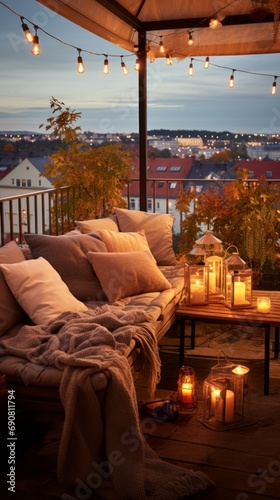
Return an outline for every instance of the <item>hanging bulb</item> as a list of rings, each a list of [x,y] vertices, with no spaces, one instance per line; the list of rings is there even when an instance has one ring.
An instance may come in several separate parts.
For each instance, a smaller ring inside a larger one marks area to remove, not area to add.
[[[209,26],[212,29],[216,29],[222,27],[222,23],[221,22],[218,18],[216,14],[210,21]]]
[[[192,45],[194,42],[192,37],[192,33],[190,31],[188,34],[188,43],[187,41],[188,45]]]
[[[34,42],[33,41],[33,36],[31,32],[30,32],[27,24],[25,22],[24,24],[24,19],[25,18],[21,17],[22,27],[26,41],[30,43]]]
[[[81,58],[80,52],[81,54],[81,49],[77,49],[79,54],[77,60],[77,70],[79,74],[81,74],[85,72],[85,68],[82,57]]]
[[[124,63],[121,56],[121,66],[123,75],[128,75],[129,73],[129,72],[126,66],[125,61]]]
[[[233,88],[234,86],[234,71],[236,70],[232,70],[232,73],[230,77],[229,84],[229,88]]]
[[[274,95],[276,94],[276,84],[277,86],[276,81],[277,77],[275,75],[274,79],[271,89],[271,94]]]
[[[134,52],[138,52],[139,48],[140,47],[136,44],[134,44],[133,49]]]
[[[163,44],[162,37],[160,37],[161,39],[159,45],[159,51],[162,55],[163,54],[165,53],[165,49]]]
[[[108,74],[110,70],[109,67],[108,56],[106,55],[104,60],[103,69],[103,74]]]
[[[188,71],[188,75],[191,76],[193,75],[193,62],[192,64],[193,58],[191,58],[191,61],[189,65]]]
[[[31,50],[32,54],[36,56],[40,54],[41,53],[41,49],[39,43],[39,37],[37,35],[37,31],[38,27],[36,26],[34,26],[35,30],[35,34],[33,38],[33,45]]]
[[[173,64],[172,54],[171,56],[168,52],[166,55],[166,63],[168,66],[172,66]]]
[[[134,65],[134,70],[139,71],[140,66],[139,62],[139,58],[137,58]]]
[[[207,56],[204,63],[204,68],[207,69],[209,68],[209,57]]]

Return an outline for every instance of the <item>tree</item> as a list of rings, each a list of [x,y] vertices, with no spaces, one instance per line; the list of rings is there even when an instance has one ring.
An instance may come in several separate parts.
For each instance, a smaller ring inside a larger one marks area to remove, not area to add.
[[[231,245],[236,246],[241,256],[253,271],[255,286],[259,283],[265,266],[278,265],[279,257],[280,217],[279,207],[280,191],[277,184],[270,183],[263,178],[256,181],[250,178],[249,171],[245,169],[239,172],[236,180],[222,185],[213,183],[197,199],[194,191],[182,191],[177,201],[176,207],[183,215],[183,220],[181,225],[182,235],[180,243],[180,251],[183,255],[189,253],[201,230],[201,225],[205,224],[208,229],[212,229],[215,235],[222,240],[225,250]],[[195,201],[195,209],[192,208]]]
[[[72,110],[63,103],[52,97],[50,101],[53,116],[47,119],[46,131],[51,131],[51,135],[61,139],[64,147],[59,148],[56,152],[49,157],[49,162],[46,166],[44,175],[53,179],[53,185],[57,188],[69,185],[76,187],[80,196],[74,200],[69,200],[72,205],[73,220],[104,217],[112,213],[115,206],[126,207],[122,194],[126,184],[130,182],[133,172],[131,154],[127,151],[122,151],[118,145],[109,145],[93,149],[87,147],[77,138],[80,127],[75,125],[76,121],[81,117],[81,113]]]

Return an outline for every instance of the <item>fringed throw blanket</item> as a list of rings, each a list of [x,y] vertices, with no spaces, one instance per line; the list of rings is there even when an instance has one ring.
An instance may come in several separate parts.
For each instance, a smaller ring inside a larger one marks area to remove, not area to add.
[[[116,307],[103,306],[97,309],[81,313],[64,313],[45,327],[37,326],[24,326],[16,337],[0,343],[6,354],[16,355],[36,363],[57,367],[64,370],[59,393],[66,413],[58,455],[58,479],[67,488],[71,488],[65,498],[96,498],[96,494],[105,499],[112,500],[144,500],[150,498],[154,500],[177,500],[205,490],[210,481],[204,473],[184,469],[162,461],[148,445],[142,432],[138,414],[138,407],[130,366],[124,353],[133,337],[141,350],[142,366],[152,395],[159,377],[160,367],[156,340],[154,334],[154,323],[150,316],[141,310],[123,311]],[[99,402],[91,384],[91,375],[104,370],[109,372],[110,378],[102,406]]]

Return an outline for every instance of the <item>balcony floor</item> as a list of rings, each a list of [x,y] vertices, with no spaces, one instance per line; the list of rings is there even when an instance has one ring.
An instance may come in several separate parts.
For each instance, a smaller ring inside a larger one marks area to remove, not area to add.
[[[158,455],[166,461],[207,473],[216,484],[216,486],[192,497],[202,500],[233,500],[278,499],[280,484],[280,458],[279,451],[280,417],[279,407],[280,399],[280,360],[271,359],[270,396],[263,396],[263,361],[261,355],[256,359],[242,360],[250,369],[251,419],[249,425],[221,432],[211,430],[198,421],[198,414],[201,409],[202,395],[202,383],[217,360],[212,351],[212,356],[201,355],[198,351],[188,351],[185,363],[193,367],[198,377],[198,408],[190,412],[180,412],[177,422],[156,423],[148,437],[148,442]],[[17,449],[16,482],[16,494],[13,498],[26,500],[48,500],[61,499],[64,491],[56,482],[56,456],[62,424],[62,417],[44,414],[23,414],[17,417],[17,432],[21,439],[21,444]],[[178,332],[174,329],[161,342],[162,377],[155,397],[168,398],[176,393],[178,373]],[[3,472],[1,476],[0,495],[3,500],[12,498],[12,493],[7,491],[6,476]],[[145,385],[139,379],[136,384],[138,401],[146,399]],[[144,414],[139,413],[142,419],[148,418]],[[243,354],[248,352],[243,344]],[[233,346],[229,354],[234,355]],[[4,423],[0,424],[2,431]]]

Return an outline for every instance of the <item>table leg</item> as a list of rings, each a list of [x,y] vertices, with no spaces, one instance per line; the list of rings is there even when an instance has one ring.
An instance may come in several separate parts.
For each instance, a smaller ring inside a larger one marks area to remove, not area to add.
[[[183,316],[181,316],[180,321],[180,337],[179,356],[179,368],[184,365],[184,359],[185,341],[185,317]]]
[[[264,395],[269,395],[269,378],[270,372],[269,374],[270,354],[270,325],[265,325],[265,337],[264,358]]]
[[[194,349],[195,347],[195,320],[193,317],[191,320],[191,342],[190,349]]]
[[[279,327],[275,327],[274,344],[274,358],[277,359],[278,359],[279,355]]]

